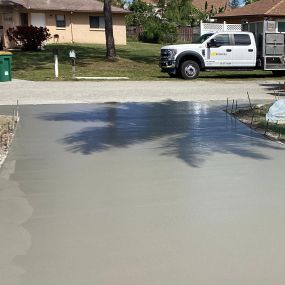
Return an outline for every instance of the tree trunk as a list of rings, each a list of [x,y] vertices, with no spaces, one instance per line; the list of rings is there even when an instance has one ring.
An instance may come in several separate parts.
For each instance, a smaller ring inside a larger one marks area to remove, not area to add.
[[[105,26],[106,46],[106,58],[109,59],[114,59],[116,56],[116,52],[114,40],[113,31],[112,15],[111,6],[111,1],[109,0],[104,0],[104,12]]]

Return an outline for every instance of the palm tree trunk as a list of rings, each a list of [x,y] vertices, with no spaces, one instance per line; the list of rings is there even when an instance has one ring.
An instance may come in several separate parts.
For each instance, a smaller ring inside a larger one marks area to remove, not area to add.
[[[104,0],[104,10],[105,26],[106,46],[106,58],[109,59],[114,59],[116,56],[116,52],[114,40],[113,31],[112,15],[111,6],[111,1],[109,0]]]

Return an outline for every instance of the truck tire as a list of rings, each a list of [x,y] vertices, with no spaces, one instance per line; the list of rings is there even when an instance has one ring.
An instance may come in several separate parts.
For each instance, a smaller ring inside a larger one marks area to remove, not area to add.
[[[186,61],[185,61],[181,64],[180,71],[182,78],[187,80],[196,79],[198,76],[200,72],[200,68],[196,61],[188,60]]]

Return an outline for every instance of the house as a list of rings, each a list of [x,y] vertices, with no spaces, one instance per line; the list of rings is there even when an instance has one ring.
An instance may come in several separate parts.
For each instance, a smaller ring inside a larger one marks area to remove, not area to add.
[[[271,32],[285,32],[285,0],[260,0],[256,2],[236,9],[226,12],[222,14],[218,14],[214,16],[218,22],[225,22],[232,24],[241,24],[244,31],[249,31],[253,33],[258,44],[261,50],[262,37],[264,31]]]
[[[9,41],[7,37],[6,32],[9,27],[14,27],[20,25],[24,26],[29,25],[47,27],[52,37],[49,41],[54,41],[62,43],[68,43],[72,42],[81,43],[105,44],[105,34],[103,10],[103,2],[95,0],[0,0],[0,36],[4,42],[4,46],[9,47]],[[129,12],[124,9],[112,6],[114,38],[116,44],[126,44],[126,34],[125,15]]]
[[[198,9],[203,12],[205,11],[209,11],[212,9],[216,10],[217,11],[222,8],[226,9],[225,10],[229,9],[229,7],[228,0],[192,0],[192,4]]]
[[[236,9],[229,10],[224,13],[213,16],[220,22],[226,21],[227,23],[242,24],[259,22],[263,22],[265,20],[277,20],[279,24],[276,28],[278,32],[285,32],[285,0],[260,0],[256,2]]]
[[[219,8],[222,8],[229,9],[228,0],[192,0],[192,2],[193,6],[203,12],[206,10],[208,11],[212,9],[212,8],[217,10],[218,12]],[[159,0],[141,0],[144,2],[148,4],[151,4],[155,6],[158,4]]]

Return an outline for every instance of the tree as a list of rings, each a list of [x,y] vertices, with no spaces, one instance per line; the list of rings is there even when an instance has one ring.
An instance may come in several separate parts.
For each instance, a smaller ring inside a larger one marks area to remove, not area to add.
[[[116,55],[116,50],[114,41],[113,30],[112,12],[111,7],[111,1],[109,0],[104,0],[104,12],[105,26],[106,46],[106,58],[111,60],[115,59]]]
[[[201,10],[195,7],[193,7],[193,15],[194,19],[193,23],[198,23],[201,21],[205,22],[212,18],[213,16],[217,14],[222,13],[226,10],[227,5],[217,8],[212,5],[209,7],[208,8],[208,3],[206,0],[204,10]]]
[[[128,4],[126,0],[112,0],[111,3],[111,5],[116,6],[121,8],[125,8]]]
[[[239,7],[240,5],[240,1],[238,0],[231,0],[230,3],[230,7],[234,9]]]
[[[193,11],[192,0],[169,0],[166,4],[163,14],[163,18],[164,16],[168,21],[177,24],[175,25],[186,26],[191,24],[193,19],[193,15],[192,17]]]
[[[149,17],[154,15],[154,7],[151,5],[144,2],[140,0],[134,0],[130,5],[128,9],[134,13],[132,13],[126,16],[126,21],[128,26],[143,26],[146,22]]]

